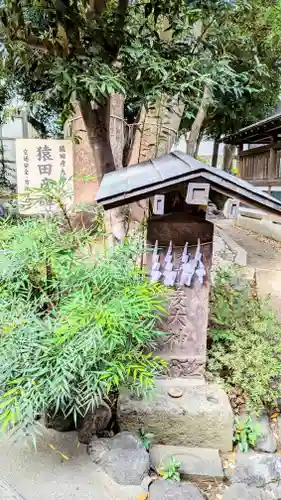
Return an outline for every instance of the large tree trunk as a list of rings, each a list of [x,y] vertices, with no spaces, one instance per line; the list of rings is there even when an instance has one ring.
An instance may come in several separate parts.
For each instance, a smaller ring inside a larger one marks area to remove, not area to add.
[[[101,106],[95,103],[92,103],[85,99],[79,99],[80,107],[89,142],[91,147],[95,164],[95,170],[99,185],[104,174],[115,170],[114,162],[109,135],[109,109],[108,105]]]
[[[197,157],[199,152],[200,145],[202,141],[203,136],[200,132],[198,139],[196,143],[195,153],[195,157]]]
[[[108,104],[104,107],[93,105],[89,102],[84,100],[80,101],[81,114],[84,122],[83,126],[86,130],[91,153],[92,153],[93,170],[99,184],[105,172],[106,173],[123,167],[124,133],[124,97],[118,94],[114,94],[110,98]],[[143,108],[140,114],[129,157],[129,166],[161,155],[170,151],[176,136],[184,109],[184,105],[177,103],[167,103],[168,98],[164,97],[157,102],[155,106],[147,111]],[[144,201],[133,204],[129,213],[128,207],[123,207],[112,210],[106,214],[107,231],[111,234],[113,241],[123,241],[126,235],[130,223],[130,231],[138,228],[144,221],[148,211],[148,201]],[[79,170],[84,168],[79,165]],[[76,134],[79,135],[79,128]]]
[[[177,101],[168,103],[166,95],[161,97],[154,106],[147,111],[144,107],[141,110],[130,153],[128,161],[129,165],[135,164],[169,153],[175,141],[185,106]],[[142,200],[131,205],[130,223],[130,231],[136,230],[139,226],[143,224],[148,212],[148,200]]]
[[[225,144],[224,147],[223,167],[223,170],[227,172],[231,173],[232,167],[233,157],[235,149],[235,146],[230,144]]]
[[[124,133],[124,96],[120,94],[113,94],[110,96],[109,103],[109,137],[113,158],[115,171],[123,168]],[[124,241],[128,231],[129,211],[128,205],[112,209],[106,213],[106,222],[107,232],[109,236],[110,243],[113,244]]]
[[[119,170],[123,168],[123,162],[124,140],[124,103],[125,99],[122,94],[111,94],[109,101],[109,136],[112,152],[115,169]]]
[[[123,157],[124,125],[124,97],[118,94],[113,94],[106,105],[102,106],[96,105],[84,100],[80,100],[80,106],[90,146],[92,150],[98,184],[100,184],[104,174],[109,172],[123,168],[122,161]],[[126,207],[119,207],[106,212],[105,221],[110,244],[123,241],[127,233],[128,220]]]
[[[217,167],[218,159],[219,150],[220,142],[219,143],[220,136],[219,136],[215,138],[213,148],[212,162],[212,166],[216,168]]]
[[[196,144],[204,122],[211,97],[211,94],[208,87],[205,86],[203,95],[200,106],[188,136],[186,140],[187,144],[186,151],[188,155],[194,156],[195,154]]]

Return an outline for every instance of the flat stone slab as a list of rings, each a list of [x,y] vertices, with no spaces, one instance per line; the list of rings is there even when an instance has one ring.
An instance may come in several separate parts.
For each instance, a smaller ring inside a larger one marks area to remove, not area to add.
[[[169,481],[161,480],[157,480],[150,485],[149,494],[149,500],[205,500],[201,493],[199,489],[195,485],[188,483],[177,483]]]
[[[224,391],[216,384],[209,384],[200,379],[176,379],[158,379],[155,393],[148,399],[133,399],[124,393],[120,398],[119,409],[121,430],[125,430],[136,433],[142,428],[148,433],[154,434],[154,443],[160,444],[181,445],[189,447],[196,447],[211,448],[225,452],[232,451],[233,421],[233,416],[228,397]],[[168,394],[173,388],[182,390],[183,396],[176,398],[172,397]]]
[[[182,474],[190,476],[197,476],[223,478],[224,476],[221,459],[218,450],[202,448],[189,448],[181,446],[159,445],[153,445],[150,451],[150,460],[152,467],[157,471],[168,464],[171,457],[175,457],[176,461],[183,463],[179,469]]]
[[[0,500],[24,500],[22,496],[21,496],[9,485],[2,479],[0,477]]]
[[[254,487],[250,487],[245,484],[235,484],[231,486],[230,486],[227,491],[223,494],[222,500],[267,500],[266,493],[262,490]]]

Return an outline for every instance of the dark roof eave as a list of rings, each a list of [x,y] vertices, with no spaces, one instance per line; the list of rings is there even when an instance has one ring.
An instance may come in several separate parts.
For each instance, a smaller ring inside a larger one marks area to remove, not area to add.
[[[269,117],[264,120],[260,121],[248,126],[241,129],[237,133],[227,135],[221,138],[220,142],[236,145],[246,143],[251,141],[256,142],[261,141],[265,139],[265,133],[269,138],[273,132],[281,131],[281,113]]]
[[[103,205],[106,210],[143,199],[152,196],[166,187],[174,185],[180,182],[187,182],[199,177],[203,178],[211,183],[211,188],[216,191],[230,197],[233,196],[241,199],[260,208],[268,209],[268,210],[281,215],[281,203],[280,201],[268,198],[266,194],[258,191],[254,192],[248,189],[244,186],[239,186],[237,182],[236,191],[231,185],[231,181],[224,179],[220,176],[207,171],[203,168],[187,174],[179,178],[174,179],[151,187],[151,189],[144,188],[121,194],[114,197],[111,197],[107,200],[98,199],[97,201]]]

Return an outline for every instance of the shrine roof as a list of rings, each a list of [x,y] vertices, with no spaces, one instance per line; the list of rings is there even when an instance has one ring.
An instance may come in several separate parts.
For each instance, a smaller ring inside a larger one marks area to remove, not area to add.
[[[239,130],[235,133],[227,135],[221,138],[221,142],[235,145],[244,144],[270,144],[274,136],[276,142],[280,140],[281,128],[281,113],[277,113],[260,121],[243,128]]]
[[[209,182],[211,189],[232,198],[235,198],[254,206],[281,215],[281,201],[274,198],[248,182],[219,169],[210,166],[199,161],[192,157],[181,152],[172,152],[172,153],[112,172],[104,175],[96,197],[96,201],[108,209],[137,201],[154,195],[163,192],[174,185],[191,181],[195,183],[197,179],[204,182]]]

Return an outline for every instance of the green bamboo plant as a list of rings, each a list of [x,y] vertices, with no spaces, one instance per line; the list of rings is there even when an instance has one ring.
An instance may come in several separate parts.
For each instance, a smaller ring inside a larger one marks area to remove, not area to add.
[[[105,399],[110,400],[110,395],[119,391],[120,387],[126,386],[138,394],[143,394],[153,387],[154,377],[166,364],[151,352],[158,335],[162,333],[157,328],[159,317],[165,313],[165,290],[161,285],[149,282],[143,272],[136,264],[140,246],[134,239],[114,248],[104,249],[103,254],[93,251],[93,236],[86,230],[74,230],[59,217],[35,217],[22,219],[0,221],[0,419],[2,432],[11,430],[17,434],[35,434],[38,416],[52,411],[54,415],[59,412],[66,416],[72,415],[75,422],[89,412],[94,410]]]

